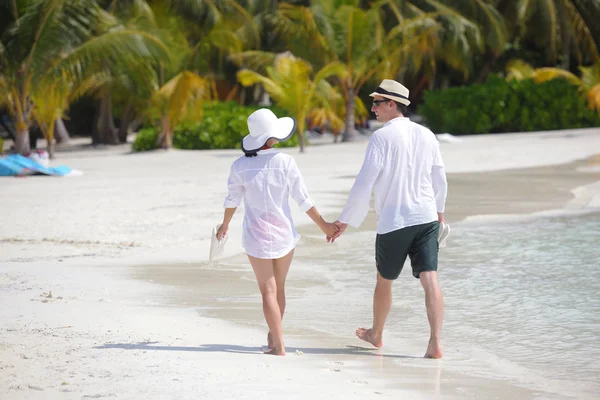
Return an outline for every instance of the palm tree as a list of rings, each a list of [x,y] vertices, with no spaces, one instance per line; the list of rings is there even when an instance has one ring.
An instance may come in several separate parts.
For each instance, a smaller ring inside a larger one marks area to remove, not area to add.
[[[59,113],[39,109],[41,103],[35,99],[47,98],[43,91],[52,87],[51,94],[64,98],[69,91],[64,86],[77,87],[88,77],[98,73],[106,63],[118,64],[121,59],[131,57],[150,60],[164,55],[165,48],[159,40],[145,32],[119,28],[109,31],[101,27],[111,26],[112,20],[93,0],[80,0],[75,2],[67,0],[15,0],[10,3],[11,24],[3,31],[0,41],[0,104],[8,108],[16,129],[16,150],[23,154],[30,151],[28,130],[34,119],[39,118],[38,124],[47,126],[46,131],[52,134],[50,116],[59,117]],[[55,105],[62,105],[60,99],[52,99]]]
[[[547,62],[558,63],[564,69],[570,69],[571,58],[575,57],[579,63],[596,62],[600,57],[600,28],[598,22],[600,18],[600,3],[596,0],[495,0],[496,6],[506,17],[508,21],[513,21],[513,29],[518,40],[527,40],[533,43],[546,54]]]
[[[277,23],[277,32],[285,38],[295,54],[305,57],[317,65],[323,65],[334,61],[342,64],[345,69],[344,79],[338,80],[345,99],[345,128],[343,141],[352,141],[356,136],[354,108],[359,91],[368,81],[390,71],[410,54],[419,53],[411,49],[420,41],[431,41],[439,28],[430,14],[422,14],[412,18],[399,21],[397,26],[386,32],[383,22],[381,8],[386,2],[376,3],[367,9],[362,9],[359,0],[342,0],[335,2],[323,0],[315,0],[310,7],[281,4],[276,17]]]
[[[296,119],[300,146],[300,151],[304,152],[304,134],[306,126],[306,117],[315,109],[329,108],[329,99],[322,95],[328,93],[328,84],[326,79],[333,76],[337,76],[343,79],[345,72],[344,66],[338,62],[329,63],[313,74],[312,66],[306,61],[287,53],[278,55],[272,54],[273,66],[266,68],[266,76],[247,69],[240,70],[237,75],[239,82],[245,86],[249,86],[261,83],[272,98],[276,101],[277,105],[288,111]]]

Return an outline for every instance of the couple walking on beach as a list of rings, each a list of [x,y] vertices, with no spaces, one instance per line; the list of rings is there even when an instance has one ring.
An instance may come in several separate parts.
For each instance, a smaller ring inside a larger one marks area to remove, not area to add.
[[[310,197],[301,173],[293,157],[273,149],[273,144],[290,139],[294,132],[296,124],[292,118],[277,118],[269,109],[260,109],[248,117],[249,134],[242,140],[242,149],[245,154],[233,163],[228,181],[228,194],[224,203],[225,210],[222,224],[216,234],[218,239],[222,239],[238,206],[244,201],[243,244],[255,274],[262,297],[264,315],[269,329],[266,354],[286,355],[281,326],[286,304],[285,283],[299,236],[294,227],[288,200],[290,196],[323,231],[328,242],[333,242],[344,233],[348,225],[358,228],[368,214],[371,192],[375,191],[375,207],[378,219],[375,254],[377,273],[373,304],[373,323],[371,328],[360,328],[356,330],[357,337],[377,347],[382,347],[384,325],[392,303],[392,283],[399,276],[408,255],[411,262],[413,276],[420,280],[424,290],[428,321],[430,326],[430,338],[425,358],[442,358],[440,339],[444,308],[442,295],[437,278],[439,224],[444,221],[444,211],[447,189],[445,171],[437,140],[430,130],[403,117],[410,102],[408,89],[398,82],[386,79],[370,96],[374,98],[371,109],[378,121],[386,123],[370,137],[363,164],[351,190],[346,204],[337,221],[329,223],[322,218]]]

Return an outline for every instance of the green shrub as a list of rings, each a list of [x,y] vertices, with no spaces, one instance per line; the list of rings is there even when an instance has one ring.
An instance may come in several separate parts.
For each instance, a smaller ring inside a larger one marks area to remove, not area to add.
[[[228,149],[241,148],[241,139],[248,134],[247,119],[250,114],[262,107],[259,106],[241,106],[234,102],[215,102],[204,105],[203,117],[201,121],[182,123],[174,130],[173,143],[174,148],[191,150],[210,149]],[[137,145],[137,137],[133,147],[135,151],[147,150],[156,148],[155,144],[150,148],[146,143],[147,133],[140,139],[145,145]],[[277,145],[277,147],[292,147],[298,145],[297,133],[289,140]],[[285,111],[274,107],[269,107],[278,117],[289,116]],[[156,130],[153,138],[156,143]]]
[[[561,78],[538,84],[531,80],[507,81],[498,77],[492,77],[485,83],[425,93],[423,104],[418,108],[418,112],[423,116],[427,125],[435,132],[446,132],[454,134],[471,134],[509,132],[520,132],[579,128],[600,126],[600,115],[588,108],[584,99],[577,93],[577,88]]]
[[[146,151],[155,149],[158,147],[157,144],[158,133],[156,129],[151,127],[139,130],[133,143],[132,146],[133,151]]]

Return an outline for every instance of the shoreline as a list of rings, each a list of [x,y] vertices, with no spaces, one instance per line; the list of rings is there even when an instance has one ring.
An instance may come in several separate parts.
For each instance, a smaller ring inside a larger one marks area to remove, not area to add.
[[[260,306],[260,300],[246,256],[242,253],[219,261],[213,268],[202,262],[175,264],[140,265],[134,268],[132,276],[143,281],[163,284],[170,287],[173,293],[168,300],[170,304],[180,307],[194,306],[200,316],[229,321],[239,326],[246,326],[266,332]],[[341,338],[335,329],[331,332],[317,330],[301,317],[294,316],[294,308],[301,307],[304,298],[310,295],[307,289],[329,291],[336,288],[326,283],[326,277],[309,270],[304,266],[318,264],[325,253],[337,258],[342,250],[324,242],[319,229],[310,223],[296,226],[304,241],[296,250],[294,262],[288,281],[288,312],[285,320],[292,321],[285,325],[285,335],[289,354],[299,349],[305,354],[318,354],[339,365],[351,364],[364,367],[372,364],[370,356],[377,355],[396,359],[419,360],[422,349],[414,344],[392,342],[392,347],[385,347],[379,351],[358,340],[349,329]],[[527,180],[532,175],[539,178],[551,177],[555,185],[547,191],[544,202],[546,209],[537,212],[517,214],[502,214],[481,216],[456,212],[450,214],[451,225],[494,222],[503,223],[531,218],[550,217],[569,215],[566,206],[574,201],[570,193],[586,185],[571,189],[568,185],[581,184],[597,185],[597,174],[586,175],[578,172],[589,160],[584,160],[559,166],[498,172],[496,178],[502,177],[508,182],[515,182],[515,175]],[[473,371],[467,372],[453,371],[455,381],[472,380],[471,385],[488,387],[495,386],[503,392],[510,390],[521,390],[514,395],[520,398],[533,396],[536,391],[514,386],[508,387],[501,379],[472,375]],[[346,235],[374,241],[376,221],[374,210],[370,210],[368,217],[359,230],[351,229]],[[472,200],[484,202],[485,209],[497,212],[507,201],[497,196],[505,191],[498,187],[495,192],[483,191],[486,195]],[[525,210],[535,210],[539,203],[527,205],[522,202],[531,196],[526,189],[509,196]],[[453,174],[449,177],[450,182],[460,180],[473,182],[488,177],[489,173]],[[402,369],[396,364],[388,362],[379,366],[390,379]],[[362,378],[370,382],[378,376],[368,369]],[[600,209],[579,209],[575,213],[600,214]],[[429,370],[438,367],[434,364],[425,364],[420,367]],[[455,355],[450,353],[444,360],[454,361]],[[220,293],[236,293],[230,296],[220,297]],[[460,197],[452,201],[458,203],[464,201]],[[546,394],[551,397],[557,393],[550,391]],[[471,212],[477,212],[477,207],[470,207]],[[401,371],[403,376],[410,375],[408,371]],[[572,176],[580,174],[577,180]],[[482,392],[481,397],[490,392]]]

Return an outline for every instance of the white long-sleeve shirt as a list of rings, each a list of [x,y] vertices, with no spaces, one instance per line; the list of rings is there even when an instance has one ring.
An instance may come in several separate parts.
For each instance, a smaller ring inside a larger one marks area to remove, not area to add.
[[[296,232],[287,199],[291,196],[304,212],[315,206],[309,195],[301,173],[293,157],[273,149],[259,151],[257,157],[248,157],[242,156],[233,162],[228,181],[228,194],[224,203],[225,208],[238,208],[243,198],[245,211],[243,226],[242,244],[247,253],[255,258],[272,259],[283,257],[295,248],[300,235]]]
[[[398,117],[388,122],[381,128],[374,132],[369,141],[362,167],[350,192],[348,200],[338,220],[358,228],[368,213],[371,193],[375,191],[375,207],[378,219],[377,232],[383,234],[409,226],[419,225],[437,220],[437,212],[444,212],[447,192],[447,184],[443,161],[440,153],[438,141],[430,130],[403,117]]]

